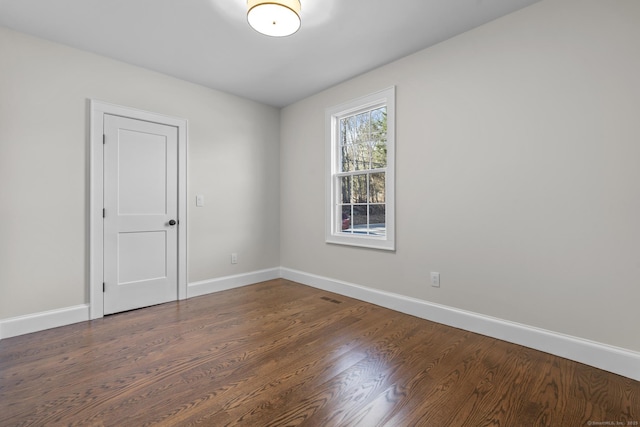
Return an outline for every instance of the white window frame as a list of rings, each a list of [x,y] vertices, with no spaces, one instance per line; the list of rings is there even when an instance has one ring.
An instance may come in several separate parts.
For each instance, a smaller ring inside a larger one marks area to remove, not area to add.
[[[327,243],[347,245],[394,251],[395,247],[395,104],[395,86],[325,109],[326,139],[326,194],[325,198],[326,218],[325,231]],[[339,211],[340,200],[339,179],[340,168],[339,161],[339,120],[362,111],[374,109],[386,105],[387,119],[387,167],[380,170],[385,172],[385,208],[386,232],[384,236],[350,234],[341,232],[342,220]]]

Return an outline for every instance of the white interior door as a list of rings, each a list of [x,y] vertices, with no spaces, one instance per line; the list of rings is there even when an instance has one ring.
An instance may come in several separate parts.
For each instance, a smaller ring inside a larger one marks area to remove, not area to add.
[[[178,251],[178,133],[176,127],[118,116],[105,114],[104,123],[104,315],[176,300],[178,295],[177,277]]]

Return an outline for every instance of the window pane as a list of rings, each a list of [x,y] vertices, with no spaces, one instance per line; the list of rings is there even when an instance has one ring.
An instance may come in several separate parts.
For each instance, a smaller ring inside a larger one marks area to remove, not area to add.
[[[355,116],[351,116],[340,120],[341,124],[341,134],[340,138],[341,144],[351,144],[356,141],[357,133],[357,128],[356,123]]]
[[[369,144],[358,144],[352,146],[354,151],[353,152],[355,163],[355,170],[366,170],[370,169],[371,149]]]
[[[351,145],[347,146],[342,146],[340,150],[341,154],[340,163],[342,172],[348,172],[354,170],[353,165],[353,149]]]
[[[369,175],[369,203],[385,203],[385,173],[375,173]]]
[[[357,132],[357,137],[356,141],[360,143],[367,143],[370,139],[370,112],[365,112],[355,116],[355,120]]]
[[[354,233],[365,234],[367,233],[367,222],[368,224],[367,217],[367,205],[354,205],[353,208],[353,215],[351,219],[353,230]]]
[[[352,195],[351,186],[351,177],[341,177],[340,180],[341,202],[341,203],[345,204],[349,204],[351,201],[351,193]]]
[[[382,107],[371,111],[371,138],[377,141],[386,143],[387,124],[386,117],[386,107]]]
[[[353,180],[352,182],[353,188],[352,199],[352,203],[367,203],[367,174],[357,175],[353,176]]]
[[[378,142],[374,142],[372,149],[372,169],[383,168],[387,168],[387,148],[386,143]]]
[[[343,205],[341,208],[341,231],[351,233],[351,227],[352,205]]]
[[[386,107],[381,107],[381,108],[371,111],[372,145],[372,168],[385,168],[387,165],[387,147],[386,143],[387,139],[387,124]]]
[[[371,234],[384,236],[386,233],[386,209],[385,205],[379,204],[381,205],[369,205],[370,226],[370,230]]]

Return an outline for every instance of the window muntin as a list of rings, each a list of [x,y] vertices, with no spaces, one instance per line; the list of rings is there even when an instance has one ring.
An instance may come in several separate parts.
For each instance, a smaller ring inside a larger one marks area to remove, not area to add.
[[[327,196],[327,242],[375,247],[394,250],[393,201],[394,87],[357,100],[327,110],[327,119],[330,137],[327,142],[328,146],[328,163],[331,167],[328,175],[330,192]]]

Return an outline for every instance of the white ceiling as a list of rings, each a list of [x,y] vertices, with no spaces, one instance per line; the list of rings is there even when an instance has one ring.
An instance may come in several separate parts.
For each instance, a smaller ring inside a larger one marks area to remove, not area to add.
[[[283,38],[272,38],[258,34],[246,23],[246,0],[0,0],[0,25],[163,73],[206,86],[279,107],[285,106],[355,76],[432,45],[534,3],[540,0],[302,0],[302,27],[295,35]]]

